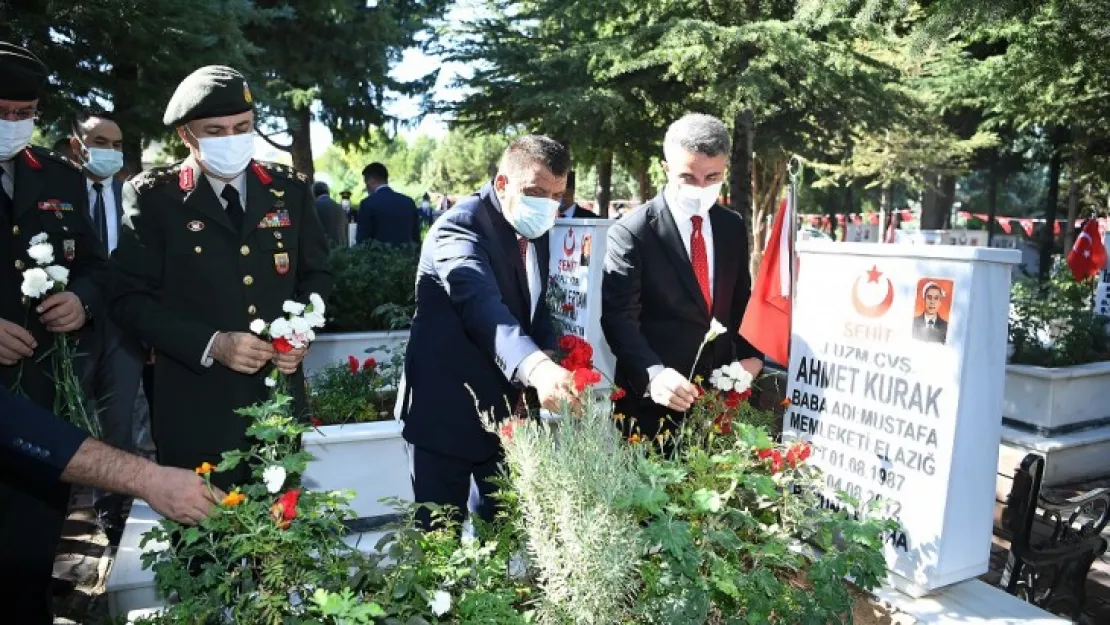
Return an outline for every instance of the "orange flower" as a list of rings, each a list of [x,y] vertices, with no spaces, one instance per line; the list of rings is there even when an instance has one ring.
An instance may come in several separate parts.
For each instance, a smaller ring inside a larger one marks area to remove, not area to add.
[[[194,470],[197,475],[206,475],[210,473],[214,470],[215,466],[208,462],[204,462]]]
[[[638,444],[641,440],[640,434],[634,433],[628,439],[631,444]]]
[[[234,490],[225,496],[222,501],[222,504],[229,507],[234,507],[246,500],[246,496],[241,493],[237,490]]]
[[[784,407],[788,407],[792,404],[792,400],[788,397],[784,398],[781,402],[781,406]]]

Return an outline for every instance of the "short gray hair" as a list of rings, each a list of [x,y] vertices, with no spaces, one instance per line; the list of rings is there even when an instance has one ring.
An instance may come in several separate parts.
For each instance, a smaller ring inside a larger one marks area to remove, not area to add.
[[[709,114],[688,114],[671,124],[667,131],[664,142],[664,150],[665,154],[677,149],[689,153],[698,153],[710,156],[716,156],[729,153],[731,144],[729,131],[725,124],[719,119]]]

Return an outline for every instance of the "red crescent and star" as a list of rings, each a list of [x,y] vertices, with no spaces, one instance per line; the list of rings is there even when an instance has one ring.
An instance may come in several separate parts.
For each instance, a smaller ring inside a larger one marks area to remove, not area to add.
[[[858,289],[862,276],[858,276],[855,281],[852,288],[852,303],[857,312],[864,317],[875,318],[883,316],[892,307],[894,296],[894,290],[892,282],[889,278],[885,278],[887,285],[887,292],[882,301],[877,304],[869,306],[864,304],[859,297]],[[865,272],[867,277],[867,283],[873,283],[878,284],[883,274],[874,264],[871,269]]]

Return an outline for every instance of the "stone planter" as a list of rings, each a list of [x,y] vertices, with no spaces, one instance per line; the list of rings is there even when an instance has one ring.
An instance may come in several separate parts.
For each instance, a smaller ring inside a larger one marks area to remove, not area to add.
[[[1110,410],[1102,399],[1110,383],[1110,362],[1099,362],[1082,365],[1054,368],[1015,364],[1007,365],[1002,415],[1006,423],[1045,435],[1060,434],[1110,423]]]
[[[389,357],[388,351],[396,349],[408,342],[409,330],[399,330],[397,331],[342,333],[319,334],[302,363],[307,376],[311,376],[313,372],[326,366],[346,361],[349,356],[355,356],[361,360],[371,355],[380,361]]]
[[[401,435],[403,425],[398,421],[386,421],[321,427],[303,436],[304,449],[314,456],[303,476],[303,484],[311,490],[354,490],[357,494],[351,505],[359,518],[393,514],[393,510],[378,500],[388,497],[397,497],[409,501],[413,499],[406,444]]]

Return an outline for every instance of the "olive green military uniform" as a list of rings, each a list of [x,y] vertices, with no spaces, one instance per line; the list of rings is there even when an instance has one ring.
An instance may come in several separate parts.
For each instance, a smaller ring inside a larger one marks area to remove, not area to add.
[[[123,189],[124,225],[113,261],[112,311],[118,323],[155,348],[155,398],[153,430],[160,463],[192,469],[205,461],[217,463],[222,452],[249,446],[244,433],[249,420],[234,411],[266,399],[269,391],[264,380],[269,368],[251,376],[238,373],[217,362],[205,366],[203,360],[215,332],[247,331],[255,318],[269,322],[282,316],[285,300],[307,301],[312,292],[328,297],[332,278],[326,267],[328,248],[305,177],[282,165],[253,163],[245,172],[245,214],[241,232],[237,232],[208,179],[189,159],[175,165],[150,170],[127,182]],[[290,384],[303,407],[303,371],[299,371]],[[215,478],[224,484],[241,481],[249,475],[242,471],[236,476]]]

